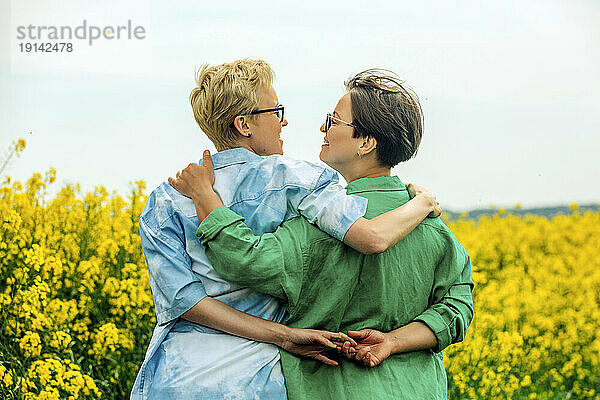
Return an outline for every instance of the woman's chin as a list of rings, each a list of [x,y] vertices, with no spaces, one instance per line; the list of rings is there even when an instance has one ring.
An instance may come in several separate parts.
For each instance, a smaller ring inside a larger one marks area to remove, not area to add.
[[[320,160],[323,162],[327,163],[326,150],[327,149],[323,146],[321,149],[319,156]]]
[[[330,159],[327,156],[323,150],[322,150],[319,156],[320,160],[331,168],[334,169],[335,169],[331,163]]]

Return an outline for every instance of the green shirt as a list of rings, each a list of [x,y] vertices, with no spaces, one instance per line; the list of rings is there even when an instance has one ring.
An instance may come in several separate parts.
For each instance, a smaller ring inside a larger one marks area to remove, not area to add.
[[[222,277],[278,298],[287,306],[289,318],[285,323],[292,327],[322,329],[335,332],[370,328],[385,332],[393,330],[413,321],[421,321],[431,328],[438,340],[437,348],[392,355],[376,368],[368,368],[340,357],[338,368],[280,351],[289,399],[447,399],[447,380],[441,351],[450,344],[462,341],[473,316],[471,268],[468,254],[440,219],[426,219],[403,240],[384,253],[366,256],[321,231],[301,217],[284,222],[274,233],[256,237],[238,215],[223,206],[212,212],[199,226],[197,235],[206,248],[206,253],[214,268]],[[409,201],[407,189],[397,177],[358,178],[347,186],[347,192],[365,197],[369,200],[366,218],[371,218]]]

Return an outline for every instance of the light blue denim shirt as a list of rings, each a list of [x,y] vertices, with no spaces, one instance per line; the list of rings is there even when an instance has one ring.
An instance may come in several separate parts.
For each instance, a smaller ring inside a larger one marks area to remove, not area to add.
[[[163,183],[151,193],[140,219],[140,234],[148,268],[157,321],[145,358],[132,389],[131,399],[287,399],[277,346],[256,342],[227,334],[182,319],[181,315],[205,297],[210,296],[241,311],[279,323],[285,318],[285,310],[274,298],[223,280],[212,268],[195,234],[199,224],[193,201],[182,195],[167,183]],[[314,164],[281,156],[261,157],[241,147],[212,155],[216,174],[214,188],[226,206],[245,218],[248,226],[257,234],[273,232],[282,221],[301,215],[341,241],[348,229],[366,211],[367,199],[347,195],[333,170]]]

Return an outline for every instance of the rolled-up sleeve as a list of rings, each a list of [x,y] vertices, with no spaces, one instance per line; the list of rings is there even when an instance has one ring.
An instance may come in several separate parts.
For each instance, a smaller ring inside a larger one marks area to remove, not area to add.
[[[470,258],[457,242],[452,248],[447,250],[445,255],[441,260],[436,269],[433,286],[428,308],[413,320],[425,323],[432,330],[437,339],[437,345],[431,350],[439,352],[451,344],[461,342],[465,337],[468,328],[473,318],[473,309],[472,290],[474,285],[471,279],[471,265]]]
[[[139,226],[142,245],[147,264],[158,324],[163,325],[179,317],[201,300],[207,296],[204,286],[197,275],[191,270],[191,261],[181,241],[175,231],[175,227],[168,224],[160,227],[155,227],[142,217]]]
[[[368,201],[366,198],[354,195],[348,195],[345,188],[338,184],[337,174],[329,169],[324,169],[318,180],[314,190],[307,194],[302,200],[298,207],[298,211],[311,223],[316,224],[320,229],[341,241],[342,241],[351,225],[364,215],[366,211]]]

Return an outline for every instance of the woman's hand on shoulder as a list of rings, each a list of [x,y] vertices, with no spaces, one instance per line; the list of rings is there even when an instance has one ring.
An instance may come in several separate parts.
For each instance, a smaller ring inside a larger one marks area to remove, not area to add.
[[[188,165],[185,169],[177,173],[175,178],[169,178],[169,183],[177,190],[184,195],[191,198],[194,202],[198,219],[201,222],[216,208],[223,206],[223,203],[212,187],[214,180],[214,170],[209,150],[205,150],[203,154],[203,159],[204,167],[193,163]]]
[[[204,150],[203,157],[204,166],[194,163],[189,164],[186,168],[178,172],[177,173],[175,178],[169,177],[168,181],[174,188],[184,195],[193,199],[194,201],[201,200],[205,197],[214,193],[212,186],[214,182],[214,170],[209,150]]]
[[[441,216],[442,210],[436,198],[430,190],[424,187],[417,185],[413,183],[409,183],[406,185],[412,199],[413,198],[417,198],[423,201],[431,207],[432,211],[427,217],[433,218]]]

